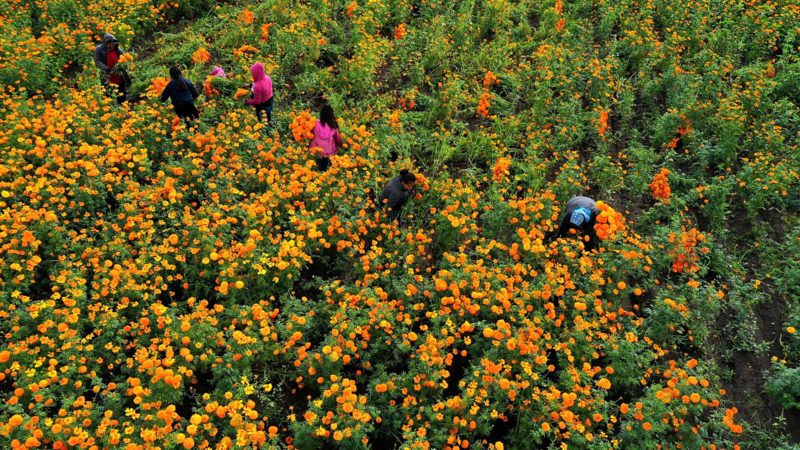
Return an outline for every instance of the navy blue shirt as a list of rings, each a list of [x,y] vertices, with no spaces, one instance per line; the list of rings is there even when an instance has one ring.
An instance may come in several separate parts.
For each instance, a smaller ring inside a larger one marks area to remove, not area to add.
[[[161,96],[161,102],[165,102],[167,98],[171,98],[171,102],[173,106],[185,105],[193,103],[198,96],[198,92],[192,83],[188,79],[182,78],[186,85],[187,89],[181,90],[180,86],[178,81],[173,79],[169,82]]]

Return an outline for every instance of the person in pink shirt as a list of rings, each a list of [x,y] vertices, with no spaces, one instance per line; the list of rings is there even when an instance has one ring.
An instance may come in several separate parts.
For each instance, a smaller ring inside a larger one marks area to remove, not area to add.
[[[266,112],[268,125],[271,123],[273,104],[273,88],[272,81],[265,71],[263,64],[259,63],[254,63],[250,69],[254,81],[250,87],[252,94],[252,98],[245,100],[245,103],[255,107],[256,115],[259,121],[262,119],[262,112]]]
[[[337,154],[338,148],[342,143],[339,133],[337,121],[332,108],[328,103],[321,108],[320,117],[317,121],[313,130],[314,136],[309,145],[310,148],[317,147],[321,149],[317,159],[317,166],[320,171],[324,172],[331,166],[330,157]]]
[[[214,77],[227,78],[227,76],[223,68],[219,67],[214,67],[214,68],[210,73],[209,75]]]

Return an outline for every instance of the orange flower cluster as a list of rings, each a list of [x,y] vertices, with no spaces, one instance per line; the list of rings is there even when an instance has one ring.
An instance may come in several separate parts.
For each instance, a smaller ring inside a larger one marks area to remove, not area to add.
[[[683,122],[683,126],[680,127],[677,131],[677,137],[673,138],[671,141],[666,144],[666,148],[674,149],[682,139],[692,131],[692,126],[691,121],[684,115],[679,116]]]
[[[266,130],[249,111],[225,96],[204,98],[204,118],[188,131],[168,109],[146,101],[118,106],[95,90],[77,90],[65,82],[51,98],[10,85],[1,94],[0,142],[7,150],[0,168],[0,313],[4,326],[0,377],[0,441],[10,448],[362,448],[386,446],[414,449],[520,448],[544,442],[554,447],[727,448],[737,409],[719,410],[723,394],[706,377],[713,371],[685,354],[693,341],[694,298],[650,271],[655,260],[689,273],[698,270],[705,236],[693,229],[676,235],[667,251],[634,234],[621,214],[602,201],[595,230],[605,245],[587,254],[576,241],[545,238],[558,216],[557,199],[597,182],[596,174],[582,172],[573,137],[597,127],[596,115],[562,116],[564,99],[577,104],[617,98],[637,80],[619,80],[620,60],[573,56],[606,54],[556,35],[516,37],[519,17],[551,7],[527,2],[493,2],[473,19],[493,25],[493,39],[473,31],[454,36],[446,4],[424,2],[402,31],[431,40],[392,38],[391,5],[384,1],[348,2],[320,9],[301,1],[279,10],[260,5],[255,13],[233,4],[216,11],[225,26],[191,25],[184,35],[199,33],[198,42],[214,42],[222,64],[246,69],[251,55],[275,47],[273,66],[297,88],[276,113],[276,122],[292,125]],[[314,171],[305,145],[315,124],[301,82],[311,80],[323,89],[341,89],[344,152],[327,172]],[[672,61],[698,41],[684,25],[663,36],[640,18],[615,22],[628,49]],[[512,87],[535,83],[545,89],[510,89],[508,115],[489,115],[495,73],[463,75],[447,56],[466,43],[474,47]],[[377,193],[403,167],[418,174],[414,197],[404,207],[401,227],[372,205]],[[425,176],[406,158],[390,162],[386,154],[417,138],[451,143],[465,154],[436,156]],[[84,53],[99,25],[88,30],[47,27],[40,36],[0,42],[29,42],[32,49],[58,48],[54,41]],[[745,167],[790,190],[797,179],[790,166],[772,165],[766,152],[742,161]],[[137,0],[107,10],[108,25],[129,37],[127,7],[149,16],[152,2]],[[741,109],[755,109],[753,98],[732,96],[713,123],[738,124]],[[625,175],[627,154],[598,148],[598,157],[613,156],[607,169]],[[331,20],[348,28],[340,45],[323,49]],[[764,142],[780,142],[777,122],[752,129]],[[474,104],[475,87],[482,92],[478,113],[494,122],[464,118],[461,110]],[[21,72],[21,59],[0,58],[0,76]],[[31,28],[32,7],[20,7],[21,15],[1,18]],[[262,47],[249,46],[264,13],[278,23],[261,25]],[[599,2],[597,11],[624,18],[618,2]],[[336,54],[345,48],[333,70],[318,67],[325,53]],[[697,67],[697,74],[721,70],[707,80],[726,79],[732,69]],[[510,155],[512,151],[521,183],[509,183]],[[148,96],[158,95],[169,80],[151,80]],[[698,278],[689,286],[703,286],[701,303],[714,284]],[[562,31],[564,4],[556,0],[554,9]],[[517,423],[528,424],[525,433],[504,432]],[[643,63],[652,84],[662,81]],[[87,15],[104,9],[92,0]]]
[[[271,29],[275,24],[271,22],[271,23],[262,24],[260,30],[260,39],[262,42],[266,42],[269,40],[270,32]]]
[[[594,227],[598,237],[602,240],[612,240],[621,232],[625,230],[625,220],[623,216],[606,203],[602,201],[598,201],[596,204],[597,208],[601,211],[596,219],[596,223]]]
[[[152,98],[156,98],[160,96],[168,84],[170,80],[165,77],[157,77],[152,79],[150,85],[147,90],[148,97]]]
[[[290,126],[294,140],[299,143],[307,141],[314,137],[313,130],[316,124],[316,119],[307,111],[303,111],[303,112],[295,116]]]
[[[676,273],[696,273],[700,268],[698,262],[700,258],[700,253],[707,253],[708,249],[704,247],[697,248],[706,240],[706,236],[694,227],[687,231],[684,227],[678,235],[674,233],[670,233],[669,242],[675,246],[670,252],[673,258],[672,271]]]
[[[258,48],[251,45],[245,44],[236,49],[233,53],[235,58],[240,58],[244,56],[250,56],[250,54],[256,54],[259,52]]]
[[[735,407],[731,408],[726,408],[725,412],[725,416],[723,419],[723,423],[729,428],[732,433],[741,434],[743,431],[743,426],[734,422],[734,417],[738,412],[738,408]]]
[[[408,32],[406,28],[406,23],[402,23],[395,27],[393,34],[396,40],[398,40],[402,39],[407,36]]]
[[[491,87],[500,83],[500,81],[496,75],[491,71],[487,71],[485,75],[482,83],[485,90],[491,89]]]
[[[492,94],[489,92],[483,92],[479,100],[477,108],[477,112],[479,116],[484,117],[489,117],[489,109],[491,102]]]
[[[251,95],[251,91],[248,89],[242,88],[238,88],[234,94],[234,98],[237,99],[237,100],[248,96]]]
[[[492,171],[493,175],[493,181],[499,182],[506,178],[509,172],[509,168],[512,162],[511,158],[501,157],[497,159]]]
[[[400,99],[400,105],[403,110],[408,111],[409,111],[413,110],[415,106],[415,102],[414,97],[406,96],[405,96]]]
[[[239,13],[238,18],[240,22],[246,25],[250,25],[254,22],[255,16],[253,12],[248,9],[244,9]]]
[[[119,57],[118,62],[119,63],[124,64],[128,64],[133,62],[135,58],[134,57],[131,53],[124,53]]]
[[[609,119],[609,112],[604,109],[600,111],[599,115],[598,124],[599,122],[598,129],[598,134],[602,137],[604,137],[608,129],[609,125],[608,123]]]
[[[665,203],[669,203],[671,193],[671,189],[668,181],[669,169],[663,168],[654,176],[653,180],[649,185],[650,190],[652,195],[655,199],[660,200]]]
[[[211,59],[211,55],[204,47],[200,47],[193,53],[192,57],[192,61],[196,64],[203,64],[209,62]]]
[[[207,76],[203,83],[203,90],[205,94],[206,95],[210,97],[213,96],[220,94],[218,90],[214,88],[212,84],[213,76]]]

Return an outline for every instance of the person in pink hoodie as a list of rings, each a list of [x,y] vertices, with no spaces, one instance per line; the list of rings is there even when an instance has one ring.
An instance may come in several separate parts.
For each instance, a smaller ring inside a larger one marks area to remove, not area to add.
[[[262,119],[262,112],[266,112],[267,120],[268,124],[271,123],[273,104],[273,88],[272,81],[265,71],[264,66],[260,63],[254,63],[250,69],[254,81],[251,85],[252,98],[245,100],[245,103],[255,107],[256,115],[259,121]]]
[[[338,130],[338,125],[335,115],[331,106],[327,104],[322,107],[320,113],[320,117],[317,121],[313,130],[314,136],[309,145],[310,148],[319,147],[321,150],[317,159],[317,166],[320,171],[324,172],[331,166],[330,157],[337,154],[338,148],[342,143]]]

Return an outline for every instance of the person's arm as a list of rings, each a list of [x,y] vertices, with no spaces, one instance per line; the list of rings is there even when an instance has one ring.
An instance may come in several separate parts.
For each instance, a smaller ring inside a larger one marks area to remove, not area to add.
[[[199,94],[194,85],[191,81],[187,80],[186,81],[187,83],[189,88],[192,95],[193,100],[197,98],[198,98]]]
[[[342,146],[342,141],[338,130],[334,130],[334,141],[337,147],[337,149]]]
[[[567,211],[556,233],[555,238],[564,237],[569,236],[569,231],[571,227],[570,217],[572,212]]]
[[[401,186],[400,188],[396,189],[392,189],[389,193],[389,200],[388,205],[395,214],[396,216],[400,211],[406,202],[410,194],[405,192]]]
[[[162,103],[166,101],[170,96],[171,93],[172,81],[170,81],[165,88],[161,95],[160,100]]]
[[[97,67],[104,72],[110,72],[111,68],[107,66],[103,60],[102,53],[102,46],[97,46],[94,52],[94,60],[96,67]]]
[[[249,87],[249,89],[251,93],[251,95],[249,99],[245,99],[245,104],[253,106],[258,105],[255,101],[256,97],[255,92],[255,83],[251,83]]]
[[[378,198],[377,209],[381,210],[385,207],[390,207],[391,199],[391,192],[392,188],[391,182],[385,186],[383,190]]]
[[[593,211],[586,233],[589,237],[589,240],[585,248],[590,251],[595,249],[599,249],[600,245],[600,240],[595,229],[597,213],[596,215]],[[599,209],[598,212],[599,215]]]

